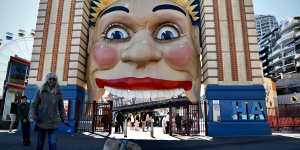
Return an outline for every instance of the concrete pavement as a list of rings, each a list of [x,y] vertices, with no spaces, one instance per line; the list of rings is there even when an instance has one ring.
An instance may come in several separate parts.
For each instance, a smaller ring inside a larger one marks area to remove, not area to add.
[[[279,150],[283,149],[286,150],[300,150],[300,134],[283,134],[277,133],[272,136],[263,136],[241,137],[220,137],[216,138],[200,136],[192,136],[188,137],[184,136],[175,136],[171,137],[158,132],[162,128],[155,128],[156,133],[154,134],[156,138],[151,138],[149,132],[145,132],[139,131],[128,130],[128,139],[135,142],[141,146],[143,150],[180,150],[184,149],[189,150],[231,150],[266,150],[264,149]],[[88,133],[82,134],[59,134],[57,146],[58,150],[101,150],[106,139],[100,136],[96,136]],[[32,136],[32,141],[33,145],[29,147],[24,147],[22,144],[22,137],[20,133],[8,134],[8,130],[0,130],[0,150],[33,150],[36,142],[35,138],[35,132]],[[119,138],[123,138],[123,134],[112,134],[111,137]],[[46,146],[44,150],[47,150]]]

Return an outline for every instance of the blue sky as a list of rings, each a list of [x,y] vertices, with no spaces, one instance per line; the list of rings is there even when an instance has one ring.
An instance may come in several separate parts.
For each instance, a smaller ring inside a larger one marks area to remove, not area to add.
[[[277,19],[278,23],[279,22],[285,18],[288,17],[296,16],[300,16],[300,0],[253,0],[254,8],[254,12],[257,14],[267,14],[274,15]]]

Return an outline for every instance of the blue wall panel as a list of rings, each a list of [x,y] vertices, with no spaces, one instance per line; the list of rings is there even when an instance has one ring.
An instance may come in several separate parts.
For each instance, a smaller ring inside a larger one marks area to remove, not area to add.
[[[271,131],[268,123],[266,118],[261,119],[251,120],[250,115],[251,117],[253,112],[258,112],[262,114],[261,111],[263,111],[263,113],[267,118],[267,114],[265,100],[265,90],[263,86],[256,85],[252,86],[224,86],[211,85],[207,86],[205,95],[207,99],[209,104],[208,129],[208,136],[238,136],[261,135],[271,135]],[[219,100],[221,118],[220,122],[213,122],[213,100]],[[237,112],[241,113],[246,116],[245,120],[233,120],[233,114],[237,114]],[[259,106],[255,108],[255,104],[259,104]]]

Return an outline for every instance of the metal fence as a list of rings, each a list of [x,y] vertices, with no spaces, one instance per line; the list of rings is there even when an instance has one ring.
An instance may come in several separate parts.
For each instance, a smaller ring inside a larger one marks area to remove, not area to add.
[[[270,125],[270,127],[274,130],[281,130],[282,128],[289,129],[300,129],[300,108],[298,107],[291,108],[283,107],[280,107],[276,108],[268,108],[268,121]]]
[[[206,101],[201,101],[197,104],[193,104],[190,102],[178,102],[180,103],[174,102],[170,102],[170,120],[170,135],[174,134],[185,135],[207,135],[207,123],[206,119],[207,113],[207,105]]]
[[[79,107],[83,109],[80,114],[76,121],[77,121],[77,128],[79,131],[98,132],[107,132],[110,134],[111,134],[112,122],[112,102],[106,103],[98,103],[95,101],[91,103],[91,102],[84,103],[82,107]]]

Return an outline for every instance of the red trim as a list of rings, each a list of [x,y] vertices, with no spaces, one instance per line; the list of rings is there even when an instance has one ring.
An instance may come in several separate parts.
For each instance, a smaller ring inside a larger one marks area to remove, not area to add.
[[[241,13],[240,11],[240,13],[242,26],[243,40],[245,56],[246,69],[245,67],[247,74],[247,79],[248,81],[252,81],[252,72],[251,68],[250,53],[249,43],[247,25],[247,21],[245,11],[246,11],[245,9],[245,5],[244,0],[240,0],[240,4],[239,2],[240,8]]]
[[[213,4],[214,13],[215,27],[216,39],[216,43],[210,45],[216,45],[217,55],[217,59],[218,75],[218,79],[219,81],[223,81],[224,79],[223,66],[222,49],[221,44],[222,46],[221,36],[221,32],[219,18],[219,10],[218,12],[219,7],[218,0],[214,0],[213,2],[214,6]],[[209,45],[207,42],[206,45]]]
[[[7,83],[7,87],[18,89],[23,90],[25,90],[26,87],[25,86],[17,85],[9,83]]]
[[[104,88],[104,86],[107,86],[120,89],[137,90],[161,90],[168,89],[185,88],[183,89],[187,91],[190,90],[192,87],[192,81],[172,81],[168,80],[156,79],[148,77],[142,78],[131,77],[127,77],[127,78],[114,79],[106,80],[98,78],[95,79],[96,83],[99,88]]]
[[[57,19],[55,30],[55,35],[53,47],[52,61],[51,64],[51,72],[56,72],[57,66],[58,48],[59,50],[60,38],[61,30],[62,20],[64,5],[64,0],[60,0],[59,2],[58,13],[57,11],[57,16],[56,21]]]
[[[70,55],[72,44],[71,45],[72,41],[72,33],[74,21],[75,7],[75,0],[72,0],[71,3],[70,12],[68,28],[67,39],[66,50],[65,55],[64,68],[63,81],[68,81],[69,66],[70,60]]]
[[[233,16],[232,5],[232,1],[230,0],[226,0],[227,19],[228,23],[229,39],[230,52],[231,58],[231,65],[232,79],[233,81],[237,81],[239,80],[238,77],[237,58],[236,51],[235,34],[234,26],[233,21],[234,23]]]
[[[47,6],[46,10],[47,8],[45,19],[43,30],[43,36],[41,46],[39,61],[39,64],[37,77],[37,81],[41,81],[43,76],[44,63],[45,59],[46,48],[48,39],[49,26],[50,22],[49,23],[50,19],[49,20],[52,7],[52,0],[48,0]]]
[[[16,57],[11,56],[10,59],[24,64],[29,65],[30,65],[30,62]]]

